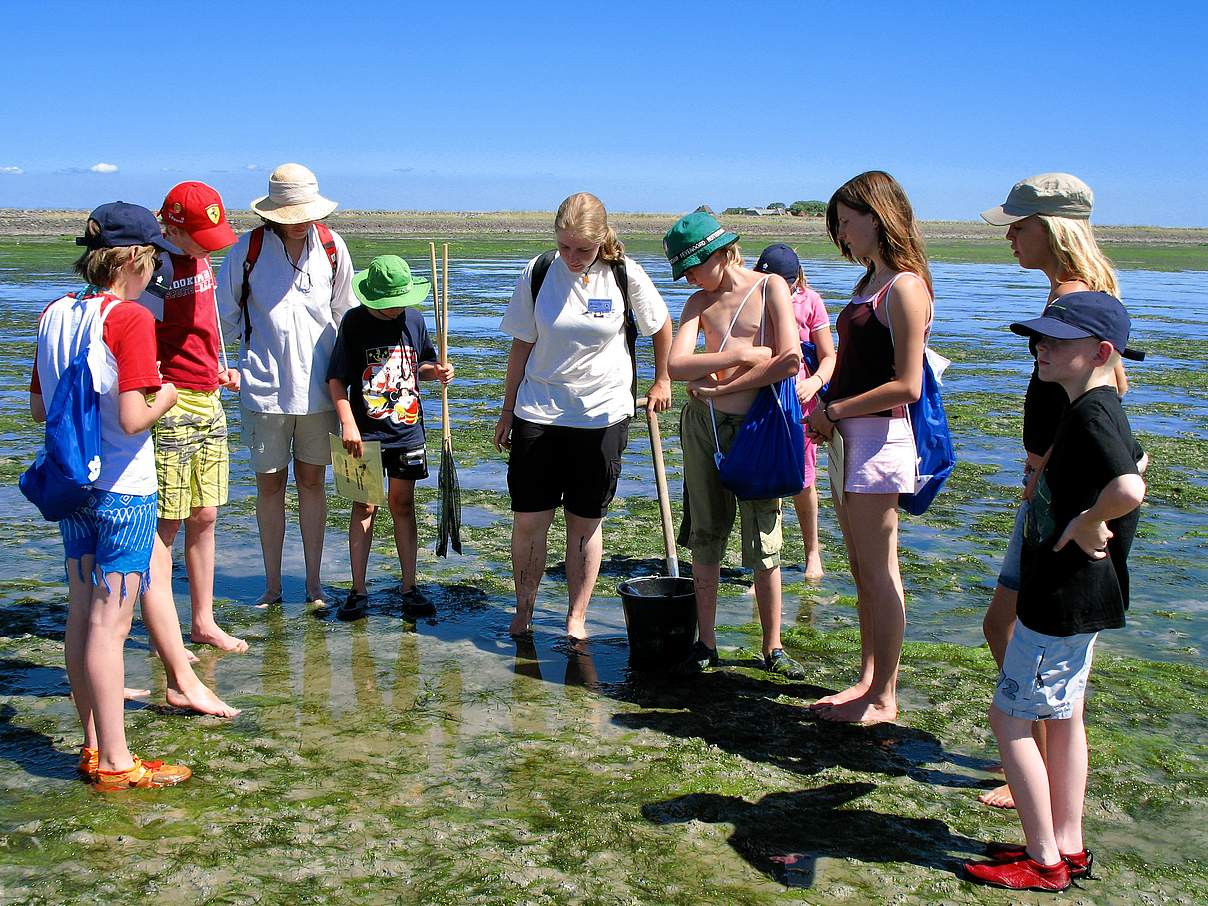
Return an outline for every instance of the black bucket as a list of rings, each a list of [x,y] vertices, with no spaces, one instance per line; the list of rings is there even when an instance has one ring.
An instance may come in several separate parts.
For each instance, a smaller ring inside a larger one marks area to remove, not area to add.
[[[630,662],[634,668],[656,670],[670,668],[686,659],[695,640],[697,621],[693,581],[689,578],[652,576],[628,580],[617,588],[622,601],[630,650]]]

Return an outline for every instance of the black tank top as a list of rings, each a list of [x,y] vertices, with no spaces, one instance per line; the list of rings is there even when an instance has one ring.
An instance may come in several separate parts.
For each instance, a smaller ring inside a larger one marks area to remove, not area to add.
[[[870,296],[855,296],[841,312],[835,324],[839,342],[836,368],[823,402],[843,399],[866,392],[894,379],[896,375],[894,364],[894,351],[891,332],[876,316],[875,311],[893,281]],[[892,410],[883,410],[872,415],[890,417],[895,414]]]

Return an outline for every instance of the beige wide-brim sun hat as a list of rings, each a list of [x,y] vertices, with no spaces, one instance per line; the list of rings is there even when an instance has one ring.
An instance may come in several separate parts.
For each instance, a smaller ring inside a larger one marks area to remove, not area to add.
[[[269,194],[251,201],[250,208],[266,220],[283,224],[295,224],[324,219],[336,209],[338,203],[325,198],[319,194],[317,180],[312,171],[300,164],[286,163],[277,167],[269,177]]]

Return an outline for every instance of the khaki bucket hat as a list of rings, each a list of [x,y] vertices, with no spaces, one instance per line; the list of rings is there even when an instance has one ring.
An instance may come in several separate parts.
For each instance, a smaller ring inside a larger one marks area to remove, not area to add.
[[[334,211],[338,203],[320,196],[316,177],[310,169],[297,163],[286,163],[277,167],[269,177],[269,193],[252,201],[249,207],[264,219],[281,224],[295,224],[324,219]]]

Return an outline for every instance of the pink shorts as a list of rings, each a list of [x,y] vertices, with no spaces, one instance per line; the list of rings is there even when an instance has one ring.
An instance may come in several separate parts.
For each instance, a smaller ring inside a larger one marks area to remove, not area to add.
[[[805,433],[804,478],[804,488],[810,488],[815,484],[816,478],[817,447],[810,438],[807,431],[805,431],[806,426],[802,425]]]
[[[838,428],[842,434],[845,472],[844,491],[855,493],[913,493],[916,489],[916,454],[912,432],[907,419],[875,416],[840,419]]]

